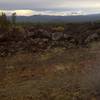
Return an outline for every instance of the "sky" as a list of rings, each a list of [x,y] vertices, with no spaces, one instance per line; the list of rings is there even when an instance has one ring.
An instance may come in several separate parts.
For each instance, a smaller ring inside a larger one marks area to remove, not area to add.
[[[100,10],[100,0],[0,0],[0,10],[4,10],[2,11],[6,10],[7,11],[6,13],[10,14],[12,12],[16,10],[17,13],[20,14],[22,13],[22,15],[25,14],[29,15],[36,14],[46,14],[44,13],[51,14],[59,15],[63,14],[61,15],[66,15],[65,13],[69,13],[67,15],[69,14],[69,15],[71,14],[67,11],[70,9],[74,11],[75,12],[71,12],[72,15],[72,13],[75,14],[79,14],[84,13],[85,15],[84,11],[96,13],[98,12],[99,14]],[[77,9],[77,13],[76,11]]]

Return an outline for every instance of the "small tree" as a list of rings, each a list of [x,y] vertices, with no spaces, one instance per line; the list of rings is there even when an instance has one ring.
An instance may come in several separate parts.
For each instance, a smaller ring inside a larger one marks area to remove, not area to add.
[[[12,24],[14,24],[15,26],[16,22],[16,13],[13,13],[12,16]]]
[[[4,31],[8,30],[9,28],[10,22],[7,17],[5,13],[2,13],[0,16],[0,28]]]

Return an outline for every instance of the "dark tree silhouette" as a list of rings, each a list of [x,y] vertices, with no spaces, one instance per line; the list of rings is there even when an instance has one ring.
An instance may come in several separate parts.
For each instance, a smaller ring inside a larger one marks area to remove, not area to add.
[[[7,17],[5,13],[2,13],[0,17],[0,26],[1,30],[6,31],[9,29],[10,23],[10,22]]]
[[[16,23],[16,13],[13,13],[12,16],[12,24],[15,25]]]

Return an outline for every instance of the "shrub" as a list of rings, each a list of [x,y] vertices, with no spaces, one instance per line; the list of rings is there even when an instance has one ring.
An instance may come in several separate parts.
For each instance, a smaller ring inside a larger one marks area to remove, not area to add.
[[[53,28],[53,30],[59,32],[63,32],[64,31],[64,27],[60,26]]]

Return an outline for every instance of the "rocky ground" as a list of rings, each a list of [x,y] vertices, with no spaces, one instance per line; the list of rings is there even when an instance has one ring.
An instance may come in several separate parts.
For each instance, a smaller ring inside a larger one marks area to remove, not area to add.
[[[0,99],[3,100],[100,100],[100,65],[100,53],[99,28],[100,24],[69,24],[65,26],[67,27],[50,27],[44,27],[40,28],[34,27],[24,27],[26,26],[20,27],[18,26],[13,28],[7,32],[3,34],[2,32],[0,35],[0,56],[1,54],[0,61]]]
[[[59,47],[63,47],[69,49],[67,48],[72,48],[87,47],[89,43],[91,43],[93,41],[99,41],[100,39],[100,24],[98,23],[84,23],[82,24],[72,24],[58,25],[52,26],[54,25],[49,26],[48,24],[46,25],[42,25],[38,26],[34,25],[29,27],[28,25],[24,26],[16,26],[12,27],[7,31],[0,31],[0,56],[3,56],[12,55],[19,51],[26,51],[34,53],[38,52],[42,52],[47,50],[51,48]]]

